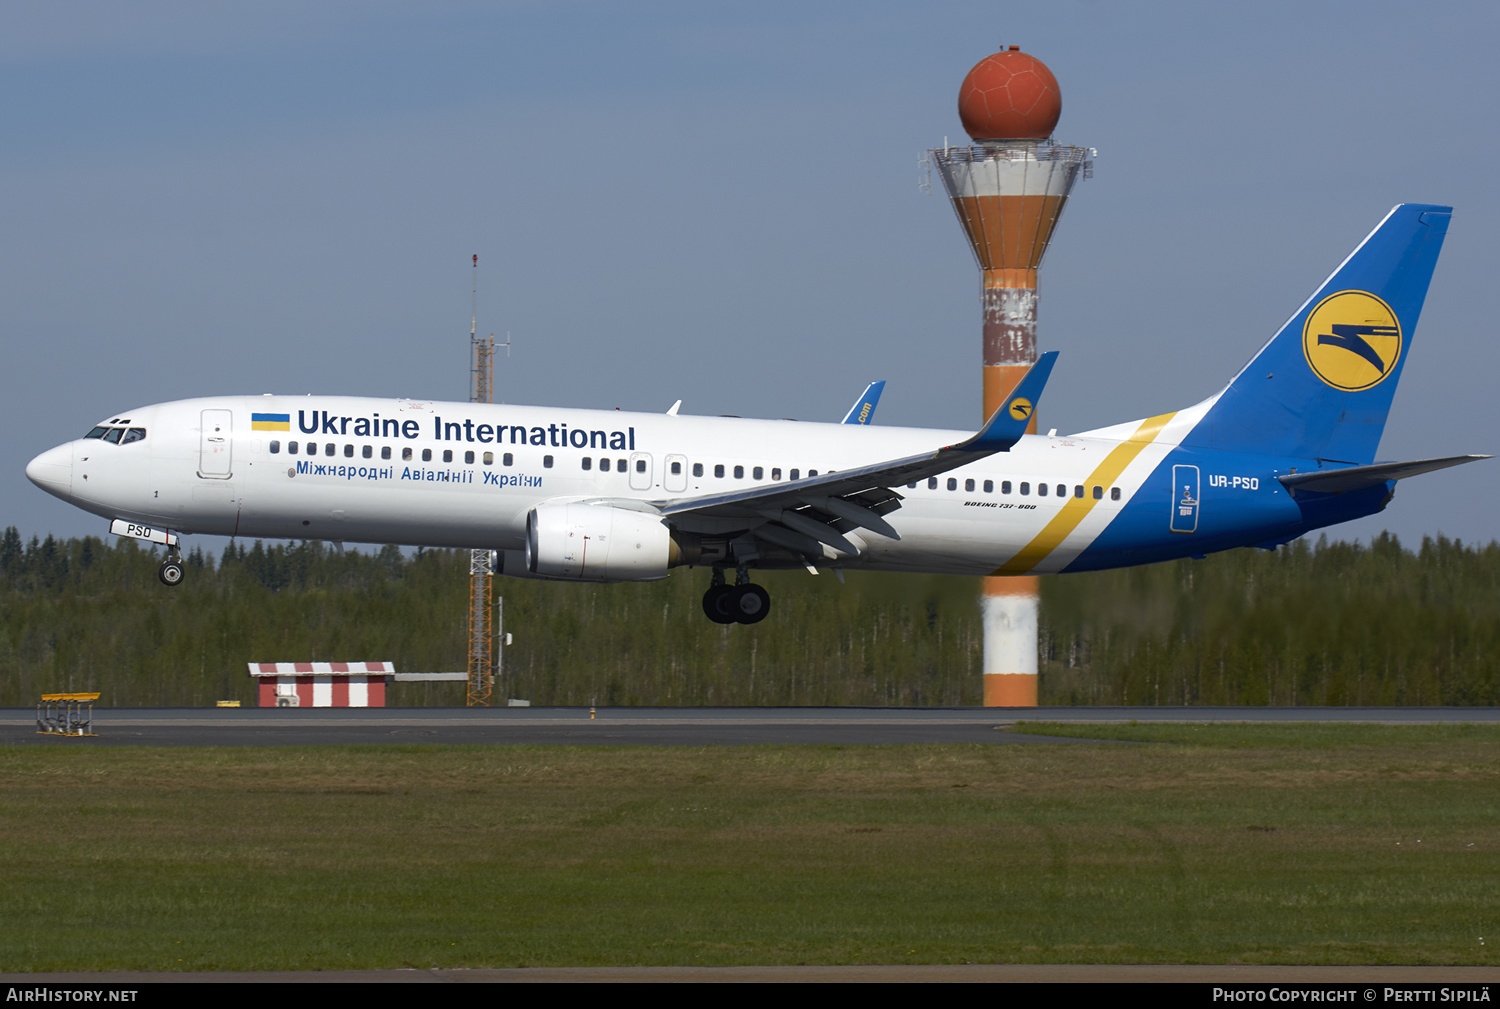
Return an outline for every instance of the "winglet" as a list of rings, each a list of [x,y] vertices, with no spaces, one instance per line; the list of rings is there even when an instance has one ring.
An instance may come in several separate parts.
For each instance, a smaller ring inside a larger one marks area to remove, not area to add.
[[[976,435],[962,443],[952,446],[954,450],[986,453],[1006,451],[1020,440],[1025,433],[1058,355],[1055,350],[1042,355]]]
[[[845,424],[867,425],[871,421],[877,404],[885,384],[885,380],[879,380],[871,383],[850,409],[841,422]]]

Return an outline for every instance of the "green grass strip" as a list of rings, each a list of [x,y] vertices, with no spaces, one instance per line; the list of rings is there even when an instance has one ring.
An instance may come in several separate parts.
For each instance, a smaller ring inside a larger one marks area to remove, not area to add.
[[[409,746],[236,749],[33,747],[0,750],[0,970],[224,969],[1017,962],[1414,963],[1491,965],[1500,874],[1500,760],[1492,733],[1334,726],[1330,744],[1288,745],[1277,728],[1223,726],[1226,736],[1171,725],[1175,746],[730,747],[697,749]],[[1118,738],[1155,727],[1110,727]]]

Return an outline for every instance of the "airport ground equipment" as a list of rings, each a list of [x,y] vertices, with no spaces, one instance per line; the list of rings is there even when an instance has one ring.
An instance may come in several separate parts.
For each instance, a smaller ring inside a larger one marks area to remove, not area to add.
[[[36,720],[38,734],[69,736],[96,736],[92,729],[92,704],[101,696],[96,691],[43,694],[38,702]]]

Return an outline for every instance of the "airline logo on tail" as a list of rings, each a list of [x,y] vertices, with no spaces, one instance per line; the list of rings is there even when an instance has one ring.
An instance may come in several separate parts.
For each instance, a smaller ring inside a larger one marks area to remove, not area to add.
[[[1303,348],[1308,364],[1323,382],[1335,388],[1347,391],[1360,391],[1377,385],[1394,369],[1400,358],[1403,342],[1399,320],[1386,302],[1368,292],[1350,290],[1336,293],[1324,299],[1310,314],[1304,329]]]
[[[1017,397],[1010,402],[1009,407],[1009,413],[1012,418],[1018,421],[1024,421],[1031,417],[1033,410],[1033,404],[1027,399],[1023,397]]]

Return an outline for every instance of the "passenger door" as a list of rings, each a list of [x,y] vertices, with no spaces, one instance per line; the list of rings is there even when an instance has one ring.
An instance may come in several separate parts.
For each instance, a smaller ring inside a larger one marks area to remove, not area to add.
[[[201,411],[200,456],[199,476],[206,479],[229,479],[232,474],[232,411],[223,409],[210,409]]]

